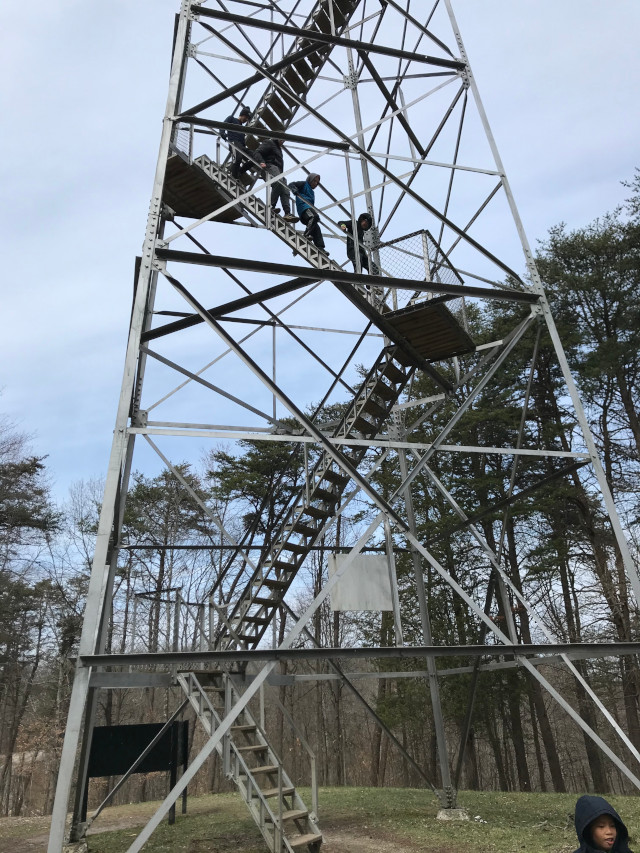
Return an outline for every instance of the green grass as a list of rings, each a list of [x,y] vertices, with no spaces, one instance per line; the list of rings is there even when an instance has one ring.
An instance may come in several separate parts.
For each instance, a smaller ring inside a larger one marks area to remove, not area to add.
[[[573,826],[568,819],[576,800],[576,795],[460,792],[459,804],[469,810],[470,822],[446,823],[435,820],[438,807],[430,793],[422,790],[343,788],[327,788],[320,791],[320,826],[329,834],[348,833],[355,837],[376,839],[392,842],[389,853],[403,847],[438,853],[537,853],[570,853],[577,845]],[[145,848],[145,853],[198,853],[211,850],[221,853],[263,853],[266,848],[239,797],[233,793],[190,799],[189,815],[179,817],[175,826],[170,827],[165,823],[157,829]],[[124,853],[137,833],[133,828],[90,836],[89,850],[93,853]],[[622,815],[633,837],[640,822],[640,801],[635,797],[611,797],[612,802]],[[111,821],[119,808],[105,811],[105,821]],[[150,815],[154,809],[154,804],[144,804]],[[303,800],[309,801],[308,792],[302,790]]]

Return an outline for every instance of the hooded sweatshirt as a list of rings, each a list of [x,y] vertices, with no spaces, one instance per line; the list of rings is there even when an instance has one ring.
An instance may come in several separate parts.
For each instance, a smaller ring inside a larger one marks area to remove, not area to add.
[[[295,195],[297,212],[300,217],[306,209],[315,204],[315,193],[310,184],[315,178],[321,178],[317,173],[310,173],[305,181],[293,182],[289,185]]]
[[[611,816],[617,825],[617,835],[615,843],[611,849],[611,853],[633,853],[628,846],[628,831],[620,817],[613,807],[603,797],[588,795],[578,798],[575,810],[575,827],[580,846],[575,853],[593,853],[600,849],[593,846],[593,842],[588,831],[589,824],[598,817],[605,814]]]

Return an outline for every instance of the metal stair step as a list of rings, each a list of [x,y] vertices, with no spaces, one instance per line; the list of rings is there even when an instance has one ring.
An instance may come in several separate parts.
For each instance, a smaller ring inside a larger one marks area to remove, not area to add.
[[[280,119],[287,123],[291,116],[291,109],[275,92],[269,99],[268,104],[269,108],[278,115]]]
[[[312,69],[305,59],[299,59],[292,63],[298,73],[304,80],[309,81],[315,79],[315,72],[313,68]]]
[[[328,51],[326,47],[319,46],[318,50],[312,53],[306,55],[306,61],[312,66],[318,70],[325,62]],[[319,27],[315,29],[319,29]]]
[[[339,500],[339,495],[332,491],[330,491],[321,487],[315,487],[311,494],[311,499],[321,500],[330,504],[336,504]]]
[[[287,527],[287,531],[288,530],[292,532],[299,533],[305,536],[313,536],[317,531],[317,527],[304,522],[304,520],[299,519],[292,525]]]
[[[257,731],[257,724],[239,724],[237,725],[233,725],[230,729],[232,733],[248,733]]]
[[[396,400],[397,396],[395,390],[380,379],[379,379],[373,387],[370,393],[388,401]]]
[[[307,546],[294,542],[287,541],[282,545],[283,549],[290,551],[297,554],[306,554],[308,550]]]
[[[322,842],[323,834],[315,833],[311,833],[291,838],[286,838],[290,846],[295,849],[311,844]]]
[[[332,513],[325,509],[310,505],[305,507],[304,512],[311,517],[316,519],[323,520],[329,517]]]
[[[265,616],[253,616],[246,613],[243,617],[244,622],[249,622],[258,625],[268,625],[272,618]]]
[[[366,435],[371,435],[377,433],[377,427],[371,423],[361,416],[355,418],[353,424],[353,428],[359,432]]]
[[[347,475],[329,468],[325,472],[322,477],[322,480],[326,480],[339,486],[339,487],[343,487],[347,485],[350,479]]]
[[[264,563],[264,569],[274,568],[279,570],[283,572],[290,572],[294,570],[290,562],[285,560],[277,559],[272,561],[268,561]],[[274,547],[277,547],[277,543],[274,543]],[[258,585],[258,582],[255,583]]]
[[[314,18],[314,22],[319,30],[328,35],[331,31],[331,22],[328,14],[324,9],[320,9],[317,14]]]
[[[396,384],[404,381],[406,375],[392,362],[388,362],[381,371],[381,375],[386,377]]]
[[[260,120],[271,129],[279,130],[283,130],[283,122],[274,112],[265,105],[260,112]]]
[[[292,90],[300,95],[306,92],[307,88],[306,82],[296,73],[292,66],[289,66],[284,73],[284,77],[288,84],[291,86]]]
[[[386,417],[387,410],[381,406],[369,397],[364,404],[361,411],[364,411],[378,419],[382,419]]]
[[[237,633],[237,637],[248,644],[259,639],[259,634],[255,634]]]
[[[267,578],[262,581],[262,585],[274,590],[287,588],[290,582],[289,580],[285,581]]]
[[[266,745],[256,744],[257,745],[252,745],[240,747],[236,747],[237,751],[241,753],[247,753],[266,752],[270,748]]]

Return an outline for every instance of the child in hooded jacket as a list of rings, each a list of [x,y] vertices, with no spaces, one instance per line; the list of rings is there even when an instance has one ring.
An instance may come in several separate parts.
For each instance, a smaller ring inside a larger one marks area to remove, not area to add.
[[[632,853],[628,845],[628,831],[620,816],[604,798],[598,796],[584,795],[577,800],[575,811],[575,827],[580,846],[574,853],[597,853],[602,850],[608,853]]]

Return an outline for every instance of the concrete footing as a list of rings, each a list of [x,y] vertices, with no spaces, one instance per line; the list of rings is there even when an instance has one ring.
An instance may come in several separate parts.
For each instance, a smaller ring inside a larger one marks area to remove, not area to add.
[[[64,845],[62,849],[62,853],[88,853],[88,846],[86,840],[81,840],[81,841],[69,843]]]
[[[469,815],[467,810],[463,808],[450,808],[448,809],[440,809],[437,814],[437,820],[446,821],[469,821]]]

